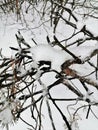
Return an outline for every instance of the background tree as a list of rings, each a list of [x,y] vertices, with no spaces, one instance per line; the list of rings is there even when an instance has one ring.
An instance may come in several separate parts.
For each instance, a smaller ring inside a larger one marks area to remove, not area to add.
[[[98,47],[97,43],[98,37],[97,33],[93,32],[85,22],[89,19],[98,19],[97,12],[97,1],[93,0],[85,1],[87,0],[35,0],[37,1],[31,0],[5,0],[0,2],[1,17],[6,18],[7,15],[9,20],[10,19],[14,18],[8,22],[8,24],[14,21],[14,23],[18,22],[18,24],[23,24],[16,35],[18,47],[10,47],[14,54],[10,57],[4,56],[1,49],[0,54],[1,57],[0,62],[0,117],[1,125],[6,126],[7,130],[10,123],[18,121],[19,119],[29,126],[30,129],[40,130],[44,128],[44,115],[45,117],[45,122],[50,121],[51,128],[49,129],[57,130],[58,126],[56,122],[55,111],[57,112],[59,119],[60,124],[64,125],[64,129],[73,130],[79,130],[78,121],[82,118],[80,110],[85,110],[85,116],[87,120],[91,113],[92,113],[95,118],[98,118],[94,110],[98,103],[97,98],[98,80],[97,82],[98,60]],[[34,43],[33,48],[25,39],[20,32],[30,30],[33,34],[32,42]],[[28,110],[32,123],[29,122],[22,117],[22,113],[24,113]],[[40,32],[47,44],[40,44],[42,41],[36,38],[39,37]],[[59,88],[60,93],[57,92]],[[47,105],[47,111],[45,110]],[[44,114],[47,112],[49,114]]]

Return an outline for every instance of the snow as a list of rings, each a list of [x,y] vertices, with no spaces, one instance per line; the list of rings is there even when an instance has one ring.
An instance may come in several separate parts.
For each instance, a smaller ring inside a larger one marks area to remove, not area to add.
[[[2,106],[0,106],[0,118],[1,126],[5,126],[9,124],[13,123],[14,117],[12,113],[12,110],[16,108],[15,107],[12,109],[11,105],[8,101],[4,101],[6,102],[2,102],[5,104]]]
[[[35,68],[38,68],[38,62],[41,61],[50,61],[51,63],[51,69],[55,70],[59,72],[61,71],[61,65],[66,61],[70,59],[70,60],[73,59],[71,55],[70,55],[66,52],[62,50],[59,50],[50,46],[51,45],[41,44],[39,45],[38,45],[29,49],[29,50],[32,55],[32,59],[34,60],[32,65],[31,66]],[[70,51],[78,57],[84,62],[87,60],[89,60],[90,56],[91,57],[94,50],[98,50],[98,45],[96,44],[93,46],[86,46],[88,47],[82,46],[68,48],[69,50]],[[90,66],[88,70],[85,63],[84,65],[74,64],[76,65],[72,65],[72,68],[77,70],[82,72],[78,72],[81,73],[85,75],[89,74],[91,72],[91,68]],[[82,67],[81,68],[81,69],[78,68]]]
[[[93,51],[97,49],[98,51],[98,46],[97,41],[95,45],[94,44],[91,46],[81,46],[70,48],[69,50],[72,52],[81,59],[84,60],[89,57],[90,57]]]
[[[85,23],[87,30],[91,31],[92,33],[95,37],[98,36],[98,30],[97,32],[98,28],[98,23],[97,19],[90,18],[86,20]]]
[[[82,20],[80,20],[82,21],[78,20],[76,26],[77,24],[77,31],[80,31],[83,27],[85,24],[86,23]]]
[[[36,74],[35,73],[34,79],[39,80],[43,71],[44,70],[40,70],[40,68],[38,68]]]
[[[43,61],[41,60],[46,61],[51,61],[52,65],[51,63],[51,69],[53,69],[59,71],[62,69],[60,68],[63,62],[64,63],[66,60],[71,59],[72,59],[72,57],[64,51],[60,50],[58,50],[50,46],[50,45],[41,44],[37,46],[31,48],[30,51],[32,54],[32,59],[37,62],[38,61]]]
[[[12,114],[11,110],[8,105],[6,108],[3,108],[5,109],[0,112],[0,118],[1,124],[5,126],[10,123],[12,123],[12,122],[14,118]]]
[[[63,62],[69,60],[67,59],[72,59],[72,56],[67,53],[67,52],[60,50],[58,50],[54,48],[49,45],[43,44],[41,44],[37,46],[31,48],[30,51],[32,54],[32,58],[36,61],[40,61],[42,60],[54,62],[52,63],[55,64],[54,61],[59,64],[59,62],[60,60],[62,64]],[[93,46],[86,46],[88,47],[84,46],[81,46],[68,48],[69,50],[70,51],[80,58],[81,59],[85,59],[87,57],[91,56],[92,52],[97,49],[98,49],[98,45],[97,44]]]
[[[20,66],[18,69],[19,73],[20,71],[20,76],[26,75],[28,70],[25,70],[24,67]]]
[[[7,100],[7,90],[5,89],[1,89],[0,94],[0,124],[1,122],[0,126],[6,126],[10,124],[14,123],[15,119],[14,121],[14,117],[13,112],[19,107],[20,103],[21,102],[17,99],[11,101]]]

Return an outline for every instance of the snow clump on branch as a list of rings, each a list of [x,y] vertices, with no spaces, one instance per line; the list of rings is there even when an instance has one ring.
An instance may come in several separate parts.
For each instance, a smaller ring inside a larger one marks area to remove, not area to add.
[[[50,46],[51,45],[40,44],[40,45],[30,48],[30,52],[32,53],[32,57],[34,61],[38,62],[39,61],[51,61],[51,69],[59,71],[62,69],[60,68],[63,63],[67,60],[70,59],[72,59],[72,55],[71,57],[69,54],[62,50],[58,50]]]

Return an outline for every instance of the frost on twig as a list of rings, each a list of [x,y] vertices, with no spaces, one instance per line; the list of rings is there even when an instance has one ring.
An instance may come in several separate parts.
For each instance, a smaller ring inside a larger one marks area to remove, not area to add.
[[[71,117],[70,116],[69,123],[70,121],[70,125],[72,129],[73,130],[80,130],[78,125],[78,121],[79,119],[78,118],[80,117],[78,117],[74,119]],[[66,125],[65,123],[64,126],[65,130],[69,130],[68,129]]]

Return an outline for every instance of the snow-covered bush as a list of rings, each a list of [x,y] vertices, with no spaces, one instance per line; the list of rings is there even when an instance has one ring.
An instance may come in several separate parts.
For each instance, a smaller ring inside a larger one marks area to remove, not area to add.
[[[52,109],[50,106],[50,100],[59,112],[63,119],[66,125],[69,130],[78,129],[78,124],[77,118],[78,110],[88,106],[87,115],[87,119],[89,115],[89,111],[91,111],[92,106],[97,106],[98,102],[95,96],[98,88],[98,83],[96,75],[95,66],[89,61],[92,57],[96,55],[98,51],[98,46],[96,42],[95,46],[85,48],[87,53],[84,54],[85,47],[72,47],[68,49],[61,44],[55,36],[54,39],[55,45],[54,47],[49,44],[44,44],[36,45],[32,47],[27,43],[23,37],[19,31],[16,35],[17,41],[19,46],[17,48],[13,47],[10,47],[12,51],[12,57],[4,57],[1,51],[1,57],[0,80],[1,85],[0,94],[0,117],[1,125],[7,126],[11,123],[18,121],[19,117],[21,120],[21,114],[30,108],[32,115],[32,119],[35,120],[36,128],[41,128],[41,124],[40,120],[43,120],[41,115],[42,113],[42,105],[45,100],[48,108],[49,115],[52,125],[52,127],[56,127],[54,123],[52,113]],[[70,121],[67,120],[66,115],[60,108],[57,104],[57,101],[64,102],[69,101],[67,109],[69,116],[73,112],[70,118]],[[65,91],[65,94],[63,98],[59,98],[62,94],[58,95],[58,97],[52,96],[52,93],[58,93],[55,87],[59,87],[62,83],[62,86],[60,92]],[[73,105],[73,109],[71,106],[70,101],[75,102]],[[46,77],[50,74],[52,78]],[[65,86],[69,90],[64,90]],[[82,105],[79,104],[82,100]],[[96,90],[91,89],[95,88]],[[76,110],[76,106],[78,106],[77,108]],[[66,94],[69,93],[69,97],[68,94]]]
[[[98,30],[92,22],[97,21],[98,17],[97,0],[91,0],[88,1],[84,0],[21,0],[0,0],[0,15],[2,20],[4,21],[4,25],[12,25],[13,21],[18,23],[18,32],[16,35],[17,43],[17,47],[13,44],[10,48],[12,52],[12,56],[7,56],[2,53],[2,48],[0,51],[0,120],[1,126],[6,126],[7,130],[10,124],[14,124],[19,122],[20,120],[27,124],[30,130],[39,130],[43,129],[52,130],[66,129],[71,130],[81,130],[80,122],[83,120],[88,119],[88,120],[94,117],[98,119],[97,115],[98,95],[98,40],[98,33],[94,30]],[[26,38],[22,35],[26,30],[32,31],[32,41],[27,42]]]

